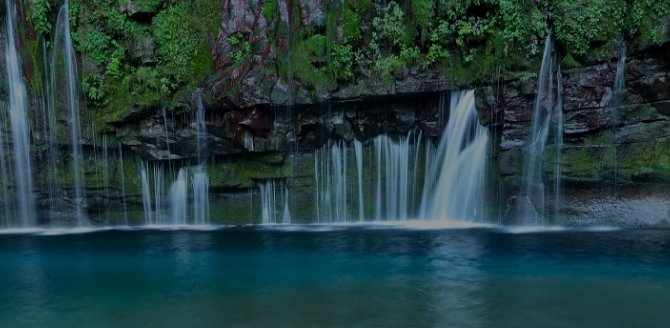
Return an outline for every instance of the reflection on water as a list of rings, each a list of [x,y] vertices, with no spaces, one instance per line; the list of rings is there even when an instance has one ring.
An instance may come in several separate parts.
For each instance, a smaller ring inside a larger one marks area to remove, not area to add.
[[[658,327],[669,321],[670,286],[670,231],[528,231],[534,233],[514,233],[498,228],[431,230],[349,227],[327,231],[321,229],[294,231],[248,227],[206,231],[164,230],[145,229],[124,231],[110,230],[85,234],[49,235],[6,234],[0,237],[0,327],[38,326],[65,327],[148,326],[182,327],[187,326],[284,327],[306,326],[345,327],[495,327],[548,326]]]

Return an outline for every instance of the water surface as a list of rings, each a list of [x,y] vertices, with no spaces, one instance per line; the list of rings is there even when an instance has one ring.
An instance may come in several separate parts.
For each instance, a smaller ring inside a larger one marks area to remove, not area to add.
[[[558,327],[662,327],[670,321],[670,231],[659,230],[579,231],[572,230],[528,233],[511,233],[529,231],[494,228],[430,230],[354,227],[292,229],[251,227],[193,230],[112,230],[62,235],[0,234],[0,327],[71,326],[106,327],[133,326],[192,327],[218,326],[239,327]]]

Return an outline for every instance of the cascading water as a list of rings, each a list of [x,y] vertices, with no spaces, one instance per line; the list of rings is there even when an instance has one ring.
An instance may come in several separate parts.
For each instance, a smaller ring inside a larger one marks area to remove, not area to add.
[[[193,195],[194,217],[194,224],[201,225],[209,224],[209,197],[208,193],[209,185],[209,180],[206,168],[202,165],[193,169],[192,176],[193,174]]]
[[[344,141],[330,142],[320,150],[316,150],[314,154],[316,171],[315,177],[317,206],[316,207],[318,222],[338,222],[347,221],[348,217],[346,196],[348,191],[346,179],[347,176],[346,163],[348,149]]]
[[[155,216],[153,221],[147,222],[147,224],[158,224],[162,222],[163,218],[163,201],[164,197],[163,176],[163,168],[159,165],[155,165],[153,168],[154,190],[154,198],[155,210],[154,212]]]
[[[322,148],[316,150],[314,156],[315,162],[316,216],[318,222],[331,222],[364,221],[367,217],[377,221],[398,220],[406,220],[416,215],[416,207],[411,201],[419,191],[417,176],[419,162],[412,163],[412,159],[419,159],[420,138],[415,138],[416,132],[411,130],[407,136],[399,137],[397,141],[388,136],[379,136],[372,140],[370,152],[375,156],[376,165],[372,171],[366,173],[364,159],[366,150],[361,142],[330,141]],[[375,186],[376,193],[365,193],[365,180],[369,183],[368,187]],[[366,213],[366,198],[368,203],[374,204],[374,212]]]
[[[197,105],[196,118],[194,124],[195,124],[194,131],[195,129],[195,134],[197,150],[197,158],[199,164],[202,160],[203,154],[208,146],[207,137],[206,125],[205,120],[205,114],[201,97],[202,96],[198,95],[197,100]]]
[[[618,129],[620,122],[620,113],[626,91],[625,80],[626,45],[625,43],[621,43],[619,59],[617,66],[613,89],[613,95],[612,99],[613,103],[610,108],[611,124],[614,129]],[[618,181],[618,165],[616,149],[616,145],[613,143],[614,161],[614,179],[615,193],[616,193]]]
[[[87,225],[86,215],[87,208],[82,175],[82,158],[81,135],[78,88],[79,84],[75,53],[72,42],[70,28],[68,2],[59,9],[55,32],[53,57],[52,62],[52,75],[51,88],[53,93],[50,102],[54,106],[49,106],[50,123],[55,124],[58,110],[55,104],[64,104],[68,107],[65,116],[69,117],[70,129],[70,140],[72,148],[72,169],[74,173],[74,188],[75,194],[74,201],[76,209],[77,226]],[[62,86],[66,90],[59,90]]]
[[[164,195],[163,182],[163,172],[162,165],[158,164],[151,164],[142,160],[138,160],[140,168],[140,178],[145,219],[145,225],[156,225],[164,223],[163,210],[163,199]],[[153,195],[152,192],[152,184],[153,186]]]
[[[473,221],[480,218],[483,214],[480,205],[481,195],[483,191],[485,169],[489,137],[488,131],[479,124],[473,91],[452,92],[449,120],[435,153],[435,163],[428,166],[425,176],[425,186],[421,211],[423,219],[432,220],[467,221]],[[434,186],[431,181],[437,181]]]
[[[105,199],[109,200],[110,198],[109,182],[110,180],[109,174],[110,166],[108,152],[108,135],[104,134],[102,143],[103,160],[102,164],[104,189],[103,192]],[[109,211],[105,211],[105,222],[109,222]]]
[[[155,224],[154,217],[152,209],[150,184],[149,179],[149,170],[148,163],[143,161],[138,161],[139,164],[140,178],[142,194],[143,206],[145,218],[145,223],[150,225]]]
[[[56,144],[56,118],[54,114],[55,102],[51,77],[50,67],[48,62],[49,58],[45,39],[42,39],[41,44],[42,54],[43,78],[42,89],[43,95],[47,95],[42,99],[42,107],[43,135],[48,136],[47,149],[47,154],[48,164],[46,169],[49,177],[54,177],[57,173],[57,168],[58,148]],[[54,214],[56,207],[57,194],[59,187],[55,179],[49,179],[48,184],[48,196],[50,225],[54,226]]]
[[[289,207],[289,193],[288,186],[282,181],[268,180],[259,183],[262,210],[261,214],[262,224],[275,224],[279,223],[286,224],[291,224],[291,217]],[[277,190],[279,190],[281,203],[277,203]],[[277,208],[281,206],[281,210]]]
[[[619,125],[620,107],[623,103],[623,98],[625,94],[626,89],[625,82],[625,73],[626,51],[626,44],[621,42],[620,49],[619,60],[617,64],[616,73],[613,87],[612,92],[613,90],[612,104],[611,109],[612,125],[616,127]]]
[[[554,74],[555,57],[552,53],[553,47],[553,29],[547,36],[541,68],[538,78],[537,93],[535,101],[529,137],[526,142],[526,154],[524,164],[524,170],[525,194],[526,198],[534,208],[534,213],[524,213],[521,219],[526,224],[533,224],[545,220],[545,193],[544,156],[549,134],[551,117],[556,113],[557,132],[557,153],[560,164],[560,147],[562,143],[562,114],[562,103],[560,93],[557,93],[557,89],[561,89],[560,83],[554,83],[558,79],[556,75],[560,76],[560,68]],[[559,179],[560,172],[556,171],[556,178]],[[560,188],[560,182],[556,184],[556,188]],[[561,169],[559,164],[556,169]],[[561,139],[558,140],[559,133]]]
[[[16,47],[16,30],[15,26],[16,14],[16,9],[11,1],[6,0],[6,8],[7,12],[6,27],[7,34],[5,46],[5,59],[7,66],[7,78],[9,94],[9,108],[13,146],[14,162],[14,190],[17,203],[19,219],[18,227],[29,227],[37,225],[34,210],[33,190],[30,157],[30,123],[29,119],[27,95],[22,77],[20,56]]]
[[[260,183],[259,186],[261,198],[262,213],[261,214],[262,220],[262,224],[276,223],[275,202],[276,204],[274,181],[270,180],[264,183]]]
[[[282,216],[282,223],[285,224],[291,224],[291,217],[289,207],[289,191],[287,186],[284,186],[283,191],[283,198],[284,204]]]
[[[128,222],[127,203],[126,201],[125,178],[124,179],[125,174],[123,156],[122,146],[120,142],[118,143],[119,153],[119,161],[120,169],[119,174],[121,178],[121,186],[122,198],[124,214],[124,222],[127,226]]]
[[[386,136],[377,137],[381,140],[380,144],[382,148],[385,175],[384,179],[385,185],[384,195],[386,199],[385,207],[387,220],[407,220],[409,215],[407,205],[409,197],[409,185],[408,174],[410,157],[409,142],[409,135],[405,138],[401,138],[397,142]],[[384,197],[378,193],[377,197]]]
[[[364,221],[364,211],[363,190],[363,179],[362,175],[363,169],[363,144],[357,140],[353,141],[355,151],[358,183],[359,207],[359,221]]]
[[[555,166],[555,178],[554,195],[555,199],[554,214],[555,219],[558,219],[560,214],[561,192],[562,156],[563,142],[563,99],[562,92],[563,94],[562,76],[560,64],[557,69],[557,98],[555,110],[556,133],[555,138],[556,163]]]
[[[177,178],[173,183],[170,189],[170,197],[172,213],[172,224],[179,225],[183,225],[187,224],[187,213],[188,191],[188,176],[186,168],[182,168],[179,172]]]
[[[7,127],[5,113],[7,112],[5,102],[0,102],[0,119],[2,123],[0,127],[0,182],[4,186],[8,186],[12,184],[11,170],[6,162],[7,157],[6,154],[10,153],[9,149],[5,149],[6,145],[3,136],[7,134]],[[5,187],[2,190],[2,203],[4,210],[3,226],[11,226],[10,221],[14,216],[9,205],[12,201],[9,191],[9,188]]]
[[[169,190],[169,205],[171,209],[170,216],[166,216],[163,209],[165,205],[164,197],[164,165],[147,163],[140,160],[139,171],[146,225],[159,225],[163,224],[182,225],[190,224],[201,225],[206,225],[210,223],[209,191],[209,181],[206,166],[182,167]]]

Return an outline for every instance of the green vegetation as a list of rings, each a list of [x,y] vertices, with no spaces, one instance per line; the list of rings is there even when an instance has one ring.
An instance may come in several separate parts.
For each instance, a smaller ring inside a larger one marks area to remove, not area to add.
[[[69,5],[72,36],[76,50],[89,58],[95,68],[83,68],[82,90],[89,101],[89,108],[96,113],[92,115],[98,126],[104,126],[105,122],[119,118],[134,107],[155,107],[160,100],[180,96],[199,85],[204,77],[213,73],[213,64],[209,48],[217,34],[221,15],[219,0],[190,1],[186,0],[135,0],[133,9],[145,13],[140,17],[130,17],[130,8],[116,0],[99,0],[95,1],[71,0]],[[27,6],[27,16],[37,34],[47,40],[52,40],[57,11],[62,2],[54,0],[36,0]],[[34,45],[31,57],[38,58],[38,47]],[[30,82],[34,92],[40,84]],[[39,79],[39,73],[33,79]],[[30,41],[36,45],[40,42]],[[49,48],[54,46],[47,42]],[[247,48],[247,54],[252,50]]]
[[[268,21],[272,21],[275,15],[275,13],[277,9],[277,0],[268,0],[264,9],[262,13],[267,20]]]
[[[245,74],[260,69],[262,73],[277,73],[284,83],[294,78],[314,94],[337,90],[343,85],[366,83],[389,83],[406,75],[409,67],[420,70],[436,65],[456,85],[483,83],[497,76],[515,76],[513,72],[536,69],[546,34],[553,28],[557,47],[565,68],[581,66],[585,61],[606,56],[613,42],[625,39],[635,48],[666,42],[669,35],[667,17],[670,13],[670,0],[429,0],[397,1],[350,0],[321,2],[319,8],[308,8],[301,2],[289,2],[286,8],[292,11],[290,17],[282,17],[284,2],[277,0],[246,4],[267,21],[266,30],[238,31],[228,35],[229,53],[225,67],[245,67]],[[222,80],[214,72],[210,49],[218,35],[222,9],[219,0],[133,0],[134,8],[144,14],[132,17],[127,6],[115,0],[70,0],[70,19],[76,50],[95,66],[82,69],[82,87],[99,126],[110,120],[121,118],[135,107],[154,107],[161,101],[172,109],[182,97],[209,80]],[[37,35],[51,41],[60,0],[34,0],[26,3],[27,17]],[[255,64],[254,57],[264,51],[256,40],[266,36],[276,56]],[[39,40],[27,40],[34,66],[39,67]],[[38,90],[40,75],[30,77],[33,91]],[[242,88],[233,84],[225,94],[232,96]],[[271,98],[279,101],[287,97],[277,94]],[[315,18],[318,22],[304,23]]]
[[[180,1],[178,3],[162,11],[154,18],[152,26],[158,49],[159,60],[164,70],[169,71],[172,79],[178,83],[186,82],[192,70],[191,63],[200,41],[200,35],[195,20],[198,19],[188,12],[190,6],[190,2]]]
[[[45,36],[50,34],[52,29],[52,24],[50,20],[50,14],[54,5],[53,0],[36,0],[32,9],[28,15],[28,17],[33,23],[36,32],[41,35]]]

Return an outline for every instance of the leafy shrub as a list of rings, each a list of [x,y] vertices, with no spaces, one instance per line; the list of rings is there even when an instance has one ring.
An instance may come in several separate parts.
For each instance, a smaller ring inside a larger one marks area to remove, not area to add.
[[[185,82],[191,70],[192,59],[197,49],[199,41],[199,36],[193,22],[194,17],[189,15],[189,4],[185,1],[179,1],[177,4],[162,11],[153,18],[153,33],[159,46],[159,56],[160,62],[164,69],[171,74],[178,83]]]

